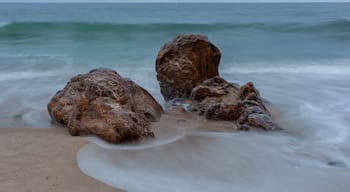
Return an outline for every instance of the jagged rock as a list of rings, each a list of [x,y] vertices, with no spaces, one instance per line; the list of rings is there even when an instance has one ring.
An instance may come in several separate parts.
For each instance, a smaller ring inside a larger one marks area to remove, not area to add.
[[[237,120],[240,129],[246,130],[250,128],[261,128],[267,130],[271,130],[277,127],[273,122],[270,114],[263,102],[258,91],[251,82],[241,87],[235,84],[229,83],[220,77],[213,77],[215,78],[208,79],[197,85],[192,91],[191,98],[197,102],[191,106],[193,111],[198,111],[200,115],[205,115],[207,119],[220,120]]]
[[[159,52],[157,57],[156,64],[157,78],[160,84],[161,92],[166,101],[176,98],[188,98],[190,95],[193,88],[201,81],[218,75],[218,67],[221,56],[220,50],[216,46],[209,42],[207,37],[203,35],[181,35],[164,45]]]
[[[115,143],[119,143],[127,141],[132,141],[147,137],[155,137],[149,126],[151,121],[155,121],[160,118],[163,111],[162,107],[155,100],[147,91],[132,81],[122,77],[115,71],[108,69],[95,69],[86,74],[75,76],[69,81],[63,90],[57,92],[48,104],[48,111],[52,119],[56,122],[67,126],[71,135],[75,136],[79,135],[94,134],[109,142]]]
[[[238,111],[240,115],[238,121],[242,128],[261,128],[265,130],[272,130],[278,128],[278,127],[273,121],[270,113],[264,104],[259,92],[254,86],[252,82],[248,82],[248,83],[241,87],[239,95],[240,100],[238,106],[237,104]]]
[[[239,87],[229,83],[220,77],[217,76],[215,77],[204,81],[198,85],[192,90],[191,98],[199,103],[193,103],[192,110],[198,111],[200,115],[205,115],[207,119],[218,120],[236,120],[237,118],[236,110],[236,106],[238,102],[237,98],[239,94]]]

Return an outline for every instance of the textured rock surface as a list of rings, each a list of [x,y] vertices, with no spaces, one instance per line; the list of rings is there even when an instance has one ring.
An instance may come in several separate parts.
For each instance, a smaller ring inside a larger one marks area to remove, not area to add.
[[[208,79],[197,85],[192,91],[191,98],[197,102],[192,107],[192,111],[198,111],[200,115],[205,115],[207,119],[220,120],[237,120],[240,129],[246,130],[252,128],[261,128],[265,130],[271,130],[276,128],[276,126],[273,122],[270,114],[263,103],[259,93],[252,83],[248,83],[241,87],[237,85],[229,83],[220,77],[213,77],[215,78]]]
[[[204,81],[194,88],[191,95],[191,98],[199,102],[192,105],[192,110],[198,111],[200,115],[205,115],[207,119],[218,120],[234,120],[238,119],[237,116],[240,116],[236,112],[236,107],[238,103],[239,87],[229,83],[222,78],[218,77],[213,77],[215,78],[208,79]]]
[[[268,110],[265,106],[260,95],[258,91],[254,86],[253,83],[249,82],[240,88],[239,99],[239,103],[237,106],[237,110],[240,115],[238,121],[242,129],[257,128],[261,128],[267,130],[273,130],[279,127],[274,123]]]
[[[198,82],[218,75],[218,66],[221,58],[221,54],[218,48],[210,42],[208,40],[206,36],[202,35],[181,35],[164,45],[159,52],[157,57],[156,64],[157,78],[160,84],[161,92],[166,101],[176,98],[188,98],[190,95],[192,90]]]
[[[181,35],[164,45],[159,52],[157,57],[156,64],[157,78],[160,84],[161,92],[166,101],[171,100],[173,104],[178,101],[190,106],[191,110],[195,111],[209,119],[215,120],[236,121],[240,129],[259,128],[270,130],[277,127],[273,122],[270,114],[262,101],[259,93],[252,83],[248,83],[242,87],[235,84],[229,83],[219,76],[218,70],[221,54],[218,48],[209,41],[205,35]]]
[[[150,122],[159,119],[163,110],[153,97],[145,90],[130,80],[122,77],[115,71],[107,69],[95,69],[86,74],[75,76],[68,82],[64,89],[58,92],[51,100],[48,105],[48,110],[52,119],[56,122],[67,126],[71,135],[80,135],[93,134],[98,136],[109,142],[116,143],[138,140],[145,137],[153,137],[154,135],[149,126]]]

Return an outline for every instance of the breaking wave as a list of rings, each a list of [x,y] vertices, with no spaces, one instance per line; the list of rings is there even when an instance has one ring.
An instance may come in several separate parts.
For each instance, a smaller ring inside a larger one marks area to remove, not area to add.
[[[104,23],[102,22],[11,22],[0,24],[0,39],[28,38],[38,36],[49,36],[61,33],[80,33],[86,35],[90,34],[103,33],[123,34],[136,33],[168,32],[201,32],[206,33],[211,31],[230,30],[228,31],[236,30],[259,30],[286,33],[309,33],[340,32],[338,33],[350,32],[350,21],[347,19],[339,19],[333,21],[314,23],[211,23],[207,24],[189,23],[157,23],[135,24]]]

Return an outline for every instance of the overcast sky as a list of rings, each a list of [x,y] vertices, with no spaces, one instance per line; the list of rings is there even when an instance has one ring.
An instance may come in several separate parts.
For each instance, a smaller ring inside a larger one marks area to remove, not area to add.
[[[0,0],[0,2],[350,2],[350,0],[221,0],[217,1],[213,0]]]

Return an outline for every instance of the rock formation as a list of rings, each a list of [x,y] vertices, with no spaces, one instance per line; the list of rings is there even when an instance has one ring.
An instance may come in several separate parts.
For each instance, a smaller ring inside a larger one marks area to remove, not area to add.
[[[218,48],[214,45],[203,35],[181,35],[162,47],[157,56],[156,64],[157,78],[160,84],[161,92],[165,100],[171,105],[186,106],[186,110],[181,108],[175,108],[177,113],[183,113],[189,110],[197,112],[208,119],[230,121],[237,124],[240,129],[261,128],[265,130],[271,130],[277,128],[257,89],[250,82],[241,87],[236,84],[230,83],[219,76],[218,70],[221,54]],[[108,69],[95,69],[86,74],[74,76],[62,90],[57,92],[48,104],[48,111],[53,121],[67,126],[71,136],[94,134],[111,143],[118,143],[137,140],[148,137],[155,137],[150,127],[150,123],[158,120],[163,112],[162,108],[147,91],[130,80],[122,77],[115,71]]]
[[[192,110],[199,112],[200,115],[205,115],[207,119],[218,120],[233,120],[237,121],[239,129],[243,130],[247,130],[251,128],[261,128],[265,130],[271,130],[276,128],[276,126],[273,122],[270,114],[263,102],[258,91],[251,82],[241,87],[237,85],[229,83],[220,77],[213,77],[215,78],[207,79],[194,88],[191,95],[192,99],[196,101],[192,106]]]
[[[207,119],[218,120],[237,120],[240,114],[237,113],[236,107],[239,101],[237,99],[239,95],[240,90],[239,86],[234,85],[229,83],[222,78],[218,77],[213,77],[215,78],[208,79],[197,85],[192,91],[191,98],[195,101],[191,108],[192,111],[198,111],[200,115],[205,115]]]
[[[164,45],[159,52],[157,57],[156,64],[157,78],[160,84],[161,93],[166,101],[176,98],[186,98],[190,96],[192,90],[198,82],[218,75],[218,66],[221,58],[221,54],[218,48],[210,42],[208,40],[206,36],[202,35],[182,35]]]
[[[160,84],[161,92],[166,101],[178,98],[187,102],[191,99],[191,110],[196,111],[201,115],[205,115],[206,119],[237,121],[240,129],[259,128],[266,130],[271,130],[277,127],[273,122],[270,114],[265,106],[259,93],[252,83],[248,83],[241,87],[235,84],[229,83],[219,76],[218,69],[221,54],[218,48],[209,41],[206,36],[200,35],[183,35],[164,45],[159,52],[157,57],[156,64],[157,78]]]
[[[56,122],[67,126],[71,135],[75,136],[80,135],[94,134],[111,143],[118,143],[138,140],[147,137],[155,137],[149,126],[150,122],[158,120],[163,112],[162,108],[148,92],[130,80],[122,77],[115,71],[108,69],[95,69],[86,74],[75,76],[69,81],[63,90],[57,92],[48,105],[48,110],[52,119]]]

